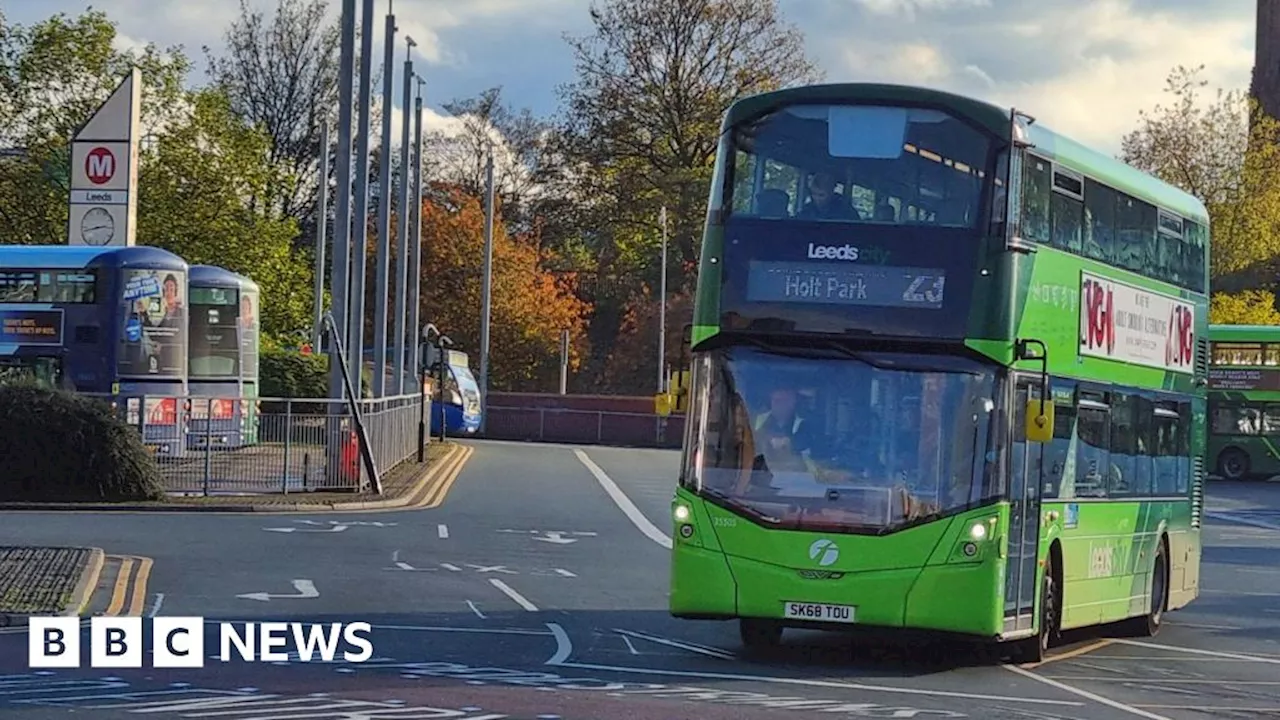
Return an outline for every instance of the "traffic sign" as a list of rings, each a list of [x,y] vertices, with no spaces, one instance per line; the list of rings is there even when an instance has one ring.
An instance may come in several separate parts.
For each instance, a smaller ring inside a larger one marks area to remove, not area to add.
[[[114,175],[117,167],[116,158],[109,148],[102,146],[98,146],[91,149],[88,153],[85,160],[85,173],[88,180],[96,185],[102,185],[110,182]]]

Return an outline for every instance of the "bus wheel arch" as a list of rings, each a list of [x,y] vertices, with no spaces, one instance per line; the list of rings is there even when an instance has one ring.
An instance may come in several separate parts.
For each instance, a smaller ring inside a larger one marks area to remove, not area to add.
[[[1217,456],[1216,469],[1221,476],[1229,480],[1241,480],[1248,476],[1252,470],[1248,454],[1238,447],[1230,446],[1221,451]]]

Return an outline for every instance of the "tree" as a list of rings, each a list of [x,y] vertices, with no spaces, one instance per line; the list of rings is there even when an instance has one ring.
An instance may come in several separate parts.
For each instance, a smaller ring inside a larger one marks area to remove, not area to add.
[[[591,323],[593,345],[601,351],[594,359],[597,372],[606,372],[603,360],[611,351],[632,300],[657,287],[660,274],[659,208],[664,205],[670,210],[671,291],[690,290],[695,273],[722,115],[734,100],[747,95],[817,80],[821,75],[804,55],[802,35],[782,19],[775,0],[602,0],[592,5],[593,35],[569,39],[577,64],[577,80],[563,89],[564,110],[558,151],[565,159],[565,175],[574,180],[573,197],[580,203],[577,238],[560,244],[593,247],[595,270],[601,277],[627,278],[627,283],[598,283],[602,293],[590,298],[596,313]]]
[[[618,339],[605,361],[601,390],[628,395],[647,395],[657,392],[657,333],[661,317],[658,299],[648,293],[647,290],[629,303],[624,313]],[[688,369],[690,359],[684,346],[684,327],[692,322],[694,299],[692,293],[684,292],[668,298],[666,330],[664,340],[665,378],[667,372]]]
[[[504,224],[495,215],[489,385],[492,390],[547,391],[557,386],[561,331],[570,331],[570,369],[577,369],[583,350],[585,305],[574,294],[573,276],[556,275],[543,269],[535,241],[508,236]],[[484,246],[484,213],[481,201],[461,188],[434,183],[422,206],[422,235],[421,318],[434,324],[462,349],[478,361],[482,285],[481,262]]]
[[[535,117],[529,109],[517,111],[501,101],[501,87],[493,87],[473,97],[455,99],[445,104],[444,109],[460,122],[455,132],[439,130],[424,134],[424,156],[432,158],[426,170],[435,181],[458,186],[476,197],[484,196],[486,163],[491,147],[495,155],[495,194],[501,196],[505,223],[529,230],[531,203],[547,173],[551,123]]]
[[[1211,297],[1210,322],[1214,324],[1237,325],[1280,325],[1280,312],[1276,308],[1276,297],[1271,291],[1248,290],[1236,294],[1216,293]]]
[[[262,12],[253,11],[244,0],[240,0],[240,15],[224,35],[226,55],[218,56],[205,46],[211,78],[226,92],[234,112],[248,123],[262,127],[270,139],[270,161],[288,169],[287,184],[267,188],[265,200],[281,212],[305,222],[311,220],[318,199],[322,125],[324,121],[336,122],[339,92],[340,28],[336,23],[325,23],[327,4],[324,0],[278,0],[274,17],[268,21]]]
[[[143,81],[142,114],[144,134],[159,131],[181,105],[183,79],[191,65],[178,47],[162,51],[152,44],[140,51],[118,51],[112,46],[116,36],[115,25],[101,11],[89,11],[73,19],[61,13],[31,26],[7,25],[0,16],[0,149],[17,148],[0,159],[0,221],[5,227],[5,242],[23,244],[65,243],[66,239],[69,146],[77,130],[107,98],[133,66],[139,67]]]
[[[1218,92],[1211,102],[1203,102],[1199,92],[1207,84],[1197,77],[1202,68],[1178,67],[1169,76],[1166,89],[1174,103],[1141,113],[1138,127],[1123,138],[1121,159],[1197,196],[1209,210],[1211,225],[1211,275],[1215,289],[1235,291],[1271,283],[1280,254],[1280,147],[1274,141],[1280,128],[1276,120],[1258,112],[1256,104],[1242,91]]]
[[[280,186],[290,181],[284,170],[270,161],[270,139],[263,131],[245,124],[234,112],[229,98],[219,89],[213,88],[188,93],[189,114],[179,122],[175,122],[141,158],[138,243],[165,248],[193,264],[214,264],[250,277],[262,287],[262,331],[282,338],[310,327],[311,291],[309,263],[292,249],[291,240],[298,234],[295,221],[276,210],[247,202],[264,194],[269,187]]]

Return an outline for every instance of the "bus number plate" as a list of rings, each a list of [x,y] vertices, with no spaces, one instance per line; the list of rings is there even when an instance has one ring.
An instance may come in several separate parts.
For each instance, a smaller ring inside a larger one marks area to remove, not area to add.
[[[827,622],[855,623],[855,607],[851,606],[796,602],[785,602],[785,618]]]

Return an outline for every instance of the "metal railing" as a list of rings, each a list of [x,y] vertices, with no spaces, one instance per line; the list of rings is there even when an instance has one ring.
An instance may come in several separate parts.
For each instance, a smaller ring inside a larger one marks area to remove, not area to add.
[[[359,492],[370,488],[371,479],[361,456],[358,435],[349,402],[328,399],[100,396],[124,422],[137,429],[158,462],[167,492],[179,494],[224,495],[329,491]],[[419,452],[420,395],[403,395],[357,402],[374,463],[380,477]]]
[[[652,413],[644,413],[540,407],[489,406],[485,411],[486,419],[483,436],[490,439],[611,445],[641,447],[680,448],[684,430],[684,416],[663,417]]]

